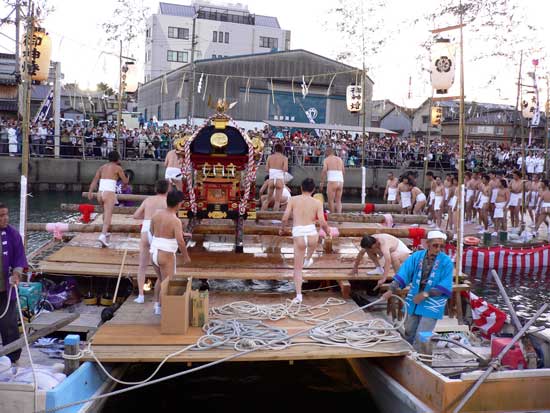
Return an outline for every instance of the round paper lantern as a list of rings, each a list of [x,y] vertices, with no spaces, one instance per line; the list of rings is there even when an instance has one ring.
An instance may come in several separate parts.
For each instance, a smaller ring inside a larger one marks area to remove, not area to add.
[[[22,69],[23,73],[30,72],[32,81],[41,82],[48,80],[51,52],[51,39],[44,29],[38,27],[34,29],[30,47],[30,62],[27,61],[27,54],[25,44],[25,37],[23,37],[22,47],[23,53]]]
[[[127,69],[125,83],[126,84],[125,89],[127,92],[131,92],[131,93],[136,91],[138,86],[138,78],[137,69],[135,64],[130,64],[132,65],[127,65],[128,71]]]
[[[361,111],[363,98],[362,95],[362,86],[358,85],[348,85],[346,91],[346,97],[347,109],[352,113],[356,113]]]
[[[534,91],[528,91],[523,96],[521,105],[523,117],[527,119],[532,119],[535,115],[537,108],[537,99],[536,95]]]
[[[451,44],[449,39],[439,39],[432,45],[431,72],[431,78],[432,88],[435,89],[437,94],[446,94],[448,89],[453,85],[455,72],[455,46]]]

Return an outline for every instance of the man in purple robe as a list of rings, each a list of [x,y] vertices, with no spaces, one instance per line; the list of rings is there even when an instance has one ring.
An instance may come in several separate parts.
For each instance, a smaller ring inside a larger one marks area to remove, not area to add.
[[[4,204],[0,202],[0,314],[1,316],[9,305],[4,317],[0,318],[0,333],[3,347],[19,338],[18,317],[17,305],[15,291],[19,282],[23,269],[28,267],[23,244],[21,237],[16,229],[9,225],[8,207]],[[15,363],[20,357],[21,351],[20,349],[7,355]]]

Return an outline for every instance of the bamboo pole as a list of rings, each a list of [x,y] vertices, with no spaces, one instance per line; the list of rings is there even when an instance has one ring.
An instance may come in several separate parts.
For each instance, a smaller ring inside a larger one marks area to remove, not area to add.
[[[328,221],[337,222],[352,222],[375,223],[384,223],[386,218],[382,215],[378,215],[346,212],[348,213],[332,213],[328,215]],[[423,215],[392,214],[392,218],[395,223],[414,224],[427,224],[427,216]],[[281,220],[284,212],[264,211],[257,211],[256,216],[256,220]],[[132,214],[139,208],[135,207],[114,207],[113,213],[118,214]],[[61,210],[66,211],[75,212],[79,211],[79,204],[61,204]],[[103,207],[98,205],[94,205],[94,212],[99,213],[103,213]],[[381,208],[387,205],[381,204]]]
[[[361,237],[365,235],[382,234],[388,234],[400,238],[410,238],[409,228],[366,227],[362,226],[346,227],[338,228],[339,233],[339,237]],[[197,234],[214,235],[235,235],[235,226],[231,224],[199,224],[193,228],[193,235]],[[244,234],[249,235],[265,235],[278,236],[280,227],[275,225],[257,225],[248,221],[244,227]],[[67,232],[92,233],[97,233],[102,231],[102,224],[67,224]],[[141,225],[135,224],[112,224],[109,230],[113,233],[139,233],[141,230]],[[46,231],[46,223],[28,223],[28,231]],[[286,237],[291,234],[289,229],[285,234]],[[447,236],[452,236],[452,233],[447,232]],[[424,238],[429,231],[425,231]]]
[[[402,209],[400,205],[396,204],[372,204],[375,212],[392,213],[390,212],[400,213]],[[140,202],[144,200],[151,195],[132,194],[117,194],[117,199],[121,201],[127,201]],[[359,203],[343,203],[342,205],[344,210],[351,211],[364,211],[365,206]],[[83,192],[82,195],[86,199],[88,195],[88,192]],[[97,193],[93,193],[94,198]],[[325,204],[326,207],[329,204]]]

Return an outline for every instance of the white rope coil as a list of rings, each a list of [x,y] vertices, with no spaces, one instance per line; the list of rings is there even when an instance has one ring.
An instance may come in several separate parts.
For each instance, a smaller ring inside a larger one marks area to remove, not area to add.
[[[301,303],[297,303],[287,299],[285,303],[265,304],[257,304],[246,301],[239,301],[231,303],[218,307],[211,308],[209,312],[211,318],[249,320],[263,320],[276,321],[284,319],[292,319],[304,322],[308,324],[318,324],[327,320],[322,318],[330,312],[330,307],[342,305],[347,303],[343,300],[330,297],[322,304],[312,306]]]

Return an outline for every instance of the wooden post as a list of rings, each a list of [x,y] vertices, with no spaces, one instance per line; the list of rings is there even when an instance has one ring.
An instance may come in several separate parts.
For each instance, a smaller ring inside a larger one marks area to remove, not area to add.
[[[72,356],[77,355],[80,349],[80,336],[76,334],[70,334],[65,337],[64,342],[64,354]],[[68,376],[78,369],[80,364],[80,360],[64,359],[65,363],[64,374]]]

